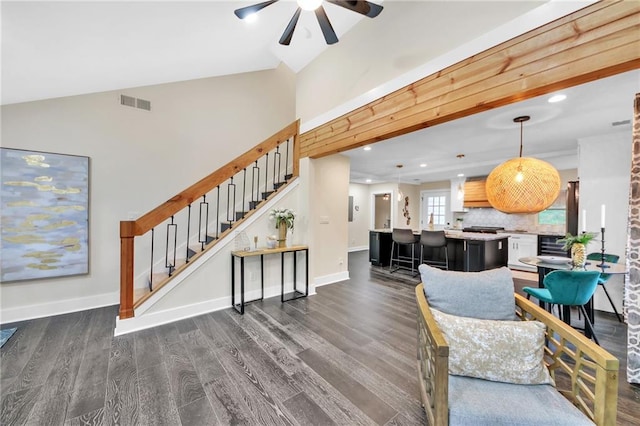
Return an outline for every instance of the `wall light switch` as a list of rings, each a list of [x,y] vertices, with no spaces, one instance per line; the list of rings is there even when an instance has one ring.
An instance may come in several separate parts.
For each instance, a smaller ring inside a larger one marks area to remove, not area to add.
[[[328,224],[330,223],[329,218],[328,216],[320,216],[320,224]]]

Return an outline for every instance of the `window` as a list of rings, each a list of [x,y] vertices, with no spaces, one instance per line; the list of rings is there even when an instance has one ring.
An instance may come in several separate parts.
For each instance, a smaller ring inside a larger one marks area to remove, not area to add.
[[[447,197],[443,195],[437,196],[427,196],[427,218],[430,218],[433,213],[433,225],[446,225],[446,205]]]

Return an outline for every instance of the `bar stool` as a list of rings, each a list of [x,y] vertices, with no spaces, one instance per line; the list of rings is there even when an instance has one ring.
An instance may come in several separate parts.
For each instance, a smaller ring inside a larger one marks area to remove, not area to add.
[[[411,229],[404,229],[394,228],[392,232],[392,241],[390,265],[390,272],[392,273],[401,268],[410,269],[413,275],[417,275],[415,264],[415,248],[416,238]],[[410,246],[411,250],[411,256],[401,255],[400,251],[402,246]],[[402,265],[403,264],[410,264],[410,268]],[[396,266],[394,270],[394,260],[396,262]]]
[[[444,231],[429,231],[423,230],[421,234],[420,241],[421,248],[420,263],[423,263],[432,266],[447,270],[449,269],[448,258],[448,250],[446,238]],[[424,248],[427,247],[437,249],[441,252],[444,247],[445,261],[439,260],[434,255],[434,258],[427,260],[424,259]]]

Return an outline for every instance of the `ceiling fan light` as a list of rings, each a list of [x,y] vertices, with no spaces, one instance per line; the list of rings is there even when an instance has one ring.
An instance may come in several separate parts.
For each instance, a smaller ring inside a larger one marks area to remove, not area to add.
[[[561,184],[560,177],[556,169],[550,164],[544,161],[527,157],[520,157],[506,161],[495,168],[489,175],[486,182],[486,190],[489,203],[496,209],[505,213],[536,213],[546,209],[554,202],[559,193]]]
[[[311,11],[312,11],[318,8],[321,4],[323,0],[297,0],[297,3],[300,8],[304,10]]]

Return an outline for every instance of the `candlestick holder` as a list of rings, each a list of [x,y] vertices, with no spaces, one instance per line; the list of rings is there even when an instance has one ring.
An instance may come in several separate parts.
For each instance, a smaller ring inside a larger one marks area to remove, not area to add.
[[[600,267],[602,269],[610,267],[607,265],[605,265],[605,257],[606,259],[605,252],[605,228],[601,226],[601,263],[596,266]]]

